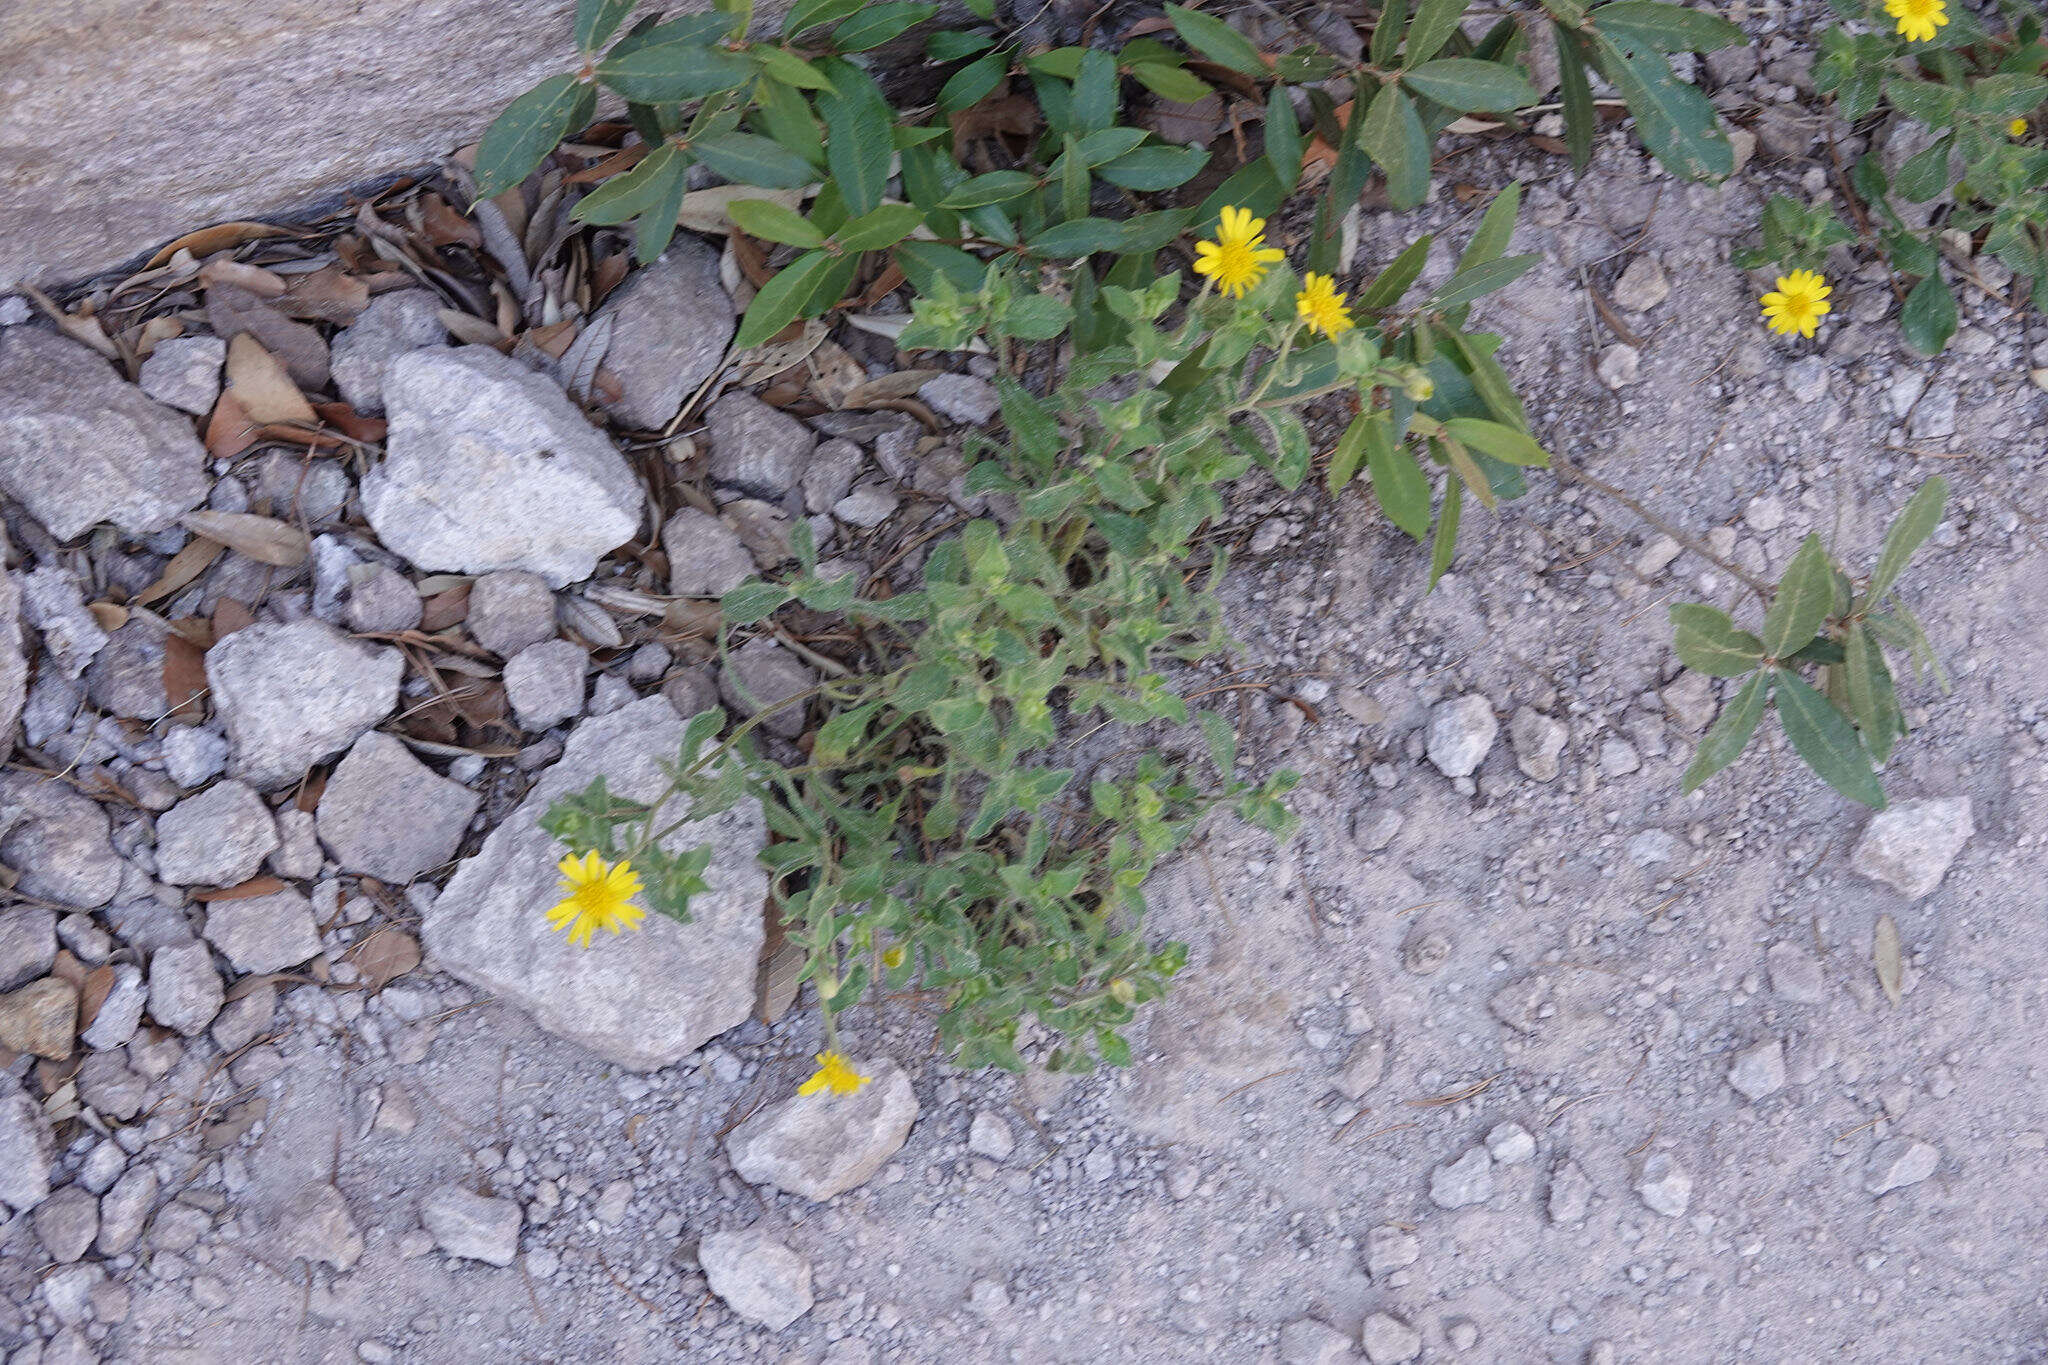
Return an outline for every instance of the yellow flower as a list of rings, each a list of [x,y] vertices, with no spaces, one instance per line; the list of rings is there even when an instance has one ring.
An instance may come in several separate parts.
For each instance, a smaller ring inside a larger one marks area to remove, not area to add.
[[[2008,125],[2009,136],[2015,139],[2023,138],[2028,131],[2029,125],[2025,118],[2014,118]]]
[[[885,950],[882,956],[882,960],[886,969],[893,970],[902,965],[907,955],[905,947],[900,945],[893,945]]]
[[[1356,325],[1346,305],[1346,294],[1335,292],[1333,277],[1309,271],[1304,277],[1303,286],[1296,299],[1298,317],[1313,331],[1332,339]]]
[[[1763,295],[1761,301],[1764,319],[1775,332],[1787,335],[1797,333],[1806,338],[1814,337],[1820,317],[1832,311],[1827,299],[1832,291],[1821,274],[1808,270],[1797,270],[1778,278],[1776,290]]]
[[[573,854],[564,857],[557,867],[564,877],[560,888],[565,898],[547,912],[550,925],[555,930],[567,929],[569,941],[573,946],[588,946],[595,929],[602,928],[614,934],[638,928],[645,912],[630,900],[643,889],[640,879],[632,871],[628,860],[611,866],[594,849],[579,858]]]
[[[1266,220],[1253,218],[1248,208],[1224,207],[1221,212],[1215,241],[1199,241],[1196,248],[1198,258],[1193,267],[1196,273],[1210,277],[1222,293],[1234,297],[1241,297],[1263,277],[1269,265],[1284,259],[1284,251],[1263,246],[1263,230]]]
[[[849,1061],[842,1053],[829,1050],[816,1055],[818,1070],[800,1086],[797,1092],[799,1096],[809,1096],[827,1089],[837,1095],[849,1095],[858,1092],[871,1078],[855,1071]]]
[[[1946,0],[1886,0],[1886,13],[1895,19],[1897,33],[1911,42],[1931,41],[1936,35],[1938,29],[1950,23],[1946,11]]]

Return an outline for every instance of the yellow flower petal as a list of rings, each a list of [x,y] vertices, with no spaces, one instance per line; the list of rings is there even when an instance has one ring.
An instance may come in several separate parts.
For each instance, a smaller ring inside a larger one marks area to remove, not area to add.
[[[646,912],[631,901],[642,889],[642,883],[627,859],[611,866],[593,849],[579,857],[571,853],[557,864],[563,878],[560,889],[564,898],[546,912],[549,924],[555,931],[567,930],[568,943],[577,947],[587,946],[597,928],[616,934],[639,927]]]

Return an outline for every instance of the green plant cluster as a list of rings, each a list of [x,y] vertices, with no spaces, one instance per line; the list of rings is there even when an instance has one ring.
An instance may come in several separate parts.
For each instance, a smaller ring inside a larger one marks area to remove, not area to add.
[[[2048,48],[2042,11],[2036,0],[1999,0],[2000,29],[1957,4],[1932,41],[1909,41],[1895,33],[1880,0],[1829,0],[1842,23],[1824,32],[1814,74],[1817,90],[1832,95],[1841,117],[1872,131],[1873,148],[1849,169],[1848,185],[1860,203],[1853,225],[1828,205],[1805,206],[1779,195],[1766,207],[1760,246],[1737,257],[1747,269],[1774,263],[1786,269],[1819,269],[1831,247],[1860,242],[1879,254],[1897,278],[1904,300],[1899,323],[1910,345],[1926,355],[1941,353],[1958,327],[1958,302],[1941,269],[1940,233],[1951,229],[1971,235],[1974,247],[2009,268],[2037,310],[2048,309],[2048,132]],[[1924,145],[1888,173],[1880,149],[1888,119],[1903,120],[1920,128]],[[1955,205],[1932,227],[1910,225],[1897,205],[1927,203],[1946,197]]]
[[[1766,709],[1774,708],[1792,748],[1815,773],[1844,796],[1877,809],[1886,804],[1873,764],[1882,764],[1907,730],[1884,647],[1906,652],[1916,676],[1924,666],[1946,687],[1946,679],[1918,619],[1894,592],[1909,559],[1940,523],[1947,496],[1946,480],[1935,476],[1920,487],[1894,520],[1868,579],[1860,587],[1832,561],[1818,536],[1809,534],[1777,584],[1758,634],[1739,628],[1725,611],[1698,602],[1672,606],[1676,653],[1688,668],[1710,677],[1747,678],[1706,734],[1682,784],[1688,794],[1735,760],[1748,745]],[[1798,671],[1805,664],[1821,669],[1821,687],[1812,686]]]

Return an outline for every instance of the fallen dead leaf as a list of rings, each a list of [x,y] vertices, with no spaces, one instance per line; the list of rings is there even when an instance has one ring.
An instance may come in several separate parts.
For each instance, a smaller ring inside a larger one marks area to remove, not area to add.
[[[259,425],[251,420],[239,400],[233,393],[223,392],[210,416],[204,436],[204,442],[210,455],[217,459],[229,459],[245,450],[256,441]]]
[[[192,899],[205,903],[233,901],[270,895],[286,888],[286,883],[277,877],[265,874],[231,887],[200,891],[192,893]]]
[[[180,723],[203,723],[205,711],[204,698],[208,690],[204,664],[204,650],[176,631],[165,636],[165,651],[162,669],[163,686],[170,708],[167,718]]]
[[[372,933],[351,948],[343,958],[359,972],[361,989],[373,994],[382,990],[392,981],[416,969],[421,963],[421,953],[414,936],[397,929],[385,928]]]
[[[218,642],[230,635],[255,623],[254,614],[246,605],[232,598],[222,598],[216,605],[211,621],[214,640]]]
[[[102,629],[110,633],[118,630],[125,625],[131,614],[126,606],[103,600],[88,604],[88,610]]]
[[[209,288],[231,283],[245,289],[261,298],[274,299],[284,294],[288,287],[287,282],[272,272],[259,267],[224,258],[220,258],[204,263],[199,272],[199,280]]]
[[[262,298],[237,285],[224,282],[207,289],[205,303],[208,322],[217,336],[230,340],[240,333],[250,333],[284,368],[299,389],[324,390],[329,384],[329,357],[327,344],[312,326],[288,318]]]
[[[303,564],[309,555],[310,541],[305,533],[275,518],[248,513],[235,513],[201,509],[188,513],[181,519],[186,527],[197,534],[219,542],[259,562],[287,568]]]
[[[317,425],[317,416],[284,366],[249,332],[234,335],[229,344],[226,366],[227,390],[233,394],[249,421],[261,426],[273,423],[301,423],[308,426]]]
[[[79,989],[78,1018],[78,1028],[81,1033],[90,1028],[111,991],[116,979],[117,973],[112,963],[102,965],[90,972]]]
[[[184,546],[166,566],[162,575],[133,599],[136,604],[147,604],[177,591],[190,583],[226,548],[218,542],[205,539],[196,539]]]
[[[422,196],[421,203],[423,230],[429,242],[438,247],[454,245],[481,246],[483,236],[474,223],[448,205],[441,196],[430,192]]]
[[[345,402],[336,401],[312,404],[320,420],[352,440],[363,443],[378,443],[384,440],[389,426],[385,419],[363,416]]]
[[[153,269],[166,264],[180,249],[190,251],[194,257],[201,257],[248,242],[270,237],[295,235],[288,229],[253,221],[232,221],[193,231],[175,239],[158,250],[148,263],[148,268]]]
[[[278,308],[290,317],[325,322],[341,327],[351,324],[369,304],[370,292],[366,282],[335,264],[293,279],[287,292],[275,301]]]
[[[777,190],[740,185],[721,185],[687,192],[678,213],[679,226],[693,231],[721,235],[732,233],[733,225],[729,216],[729,205],[736,199],[762,199],[793,210],[800,209],[805,199],[815,192],[815,187],[808,187]]]
[[[1880,983],[1892,1006],[1896,1008],[1902,1003],[1904,966],[1900,939],[1896,923],[1890,914],[1880,915],[1876,925],[1874,940],[1874,965]]]

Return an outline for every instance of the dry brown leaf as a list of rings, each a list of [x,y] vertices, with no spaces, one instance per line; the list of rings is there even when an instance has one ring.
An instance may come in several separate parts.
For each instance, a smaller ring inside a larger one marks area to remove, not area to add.
[[[438,311],[439,320],[456,339],[467,344],[478,344],[501,348],[509,345],[509,337],[492,324],[471,314],[457,310],[444,308]]]
[[[565,319],[556,323],[530,329],[523,335],[522,340],[528,342],[554,360],[560,360],[577,337],[578,325],[573,319]]]
[[[311,543],[305,533],[275,518],[248,513],[233,513],[201,509],[188,513],[181,519],[184,525],[197,534],[219,542],[259,562],[289,568],[305,563]]]
[[[290,317],[326,322],[339,327],[350,325],[369,304],[370,290],[364,281],[335,264],[293,279],[287,292],[276,301],[276,306]]]
[[[208,322],[217,336],[230,340],[240,333],[251,333],[269,354],[281,363],[299,389],[325,390],[329,383],[329,355],[326,343],[312,326],[288,318],[262,298],[239,286],[225,282],[208,289],[205,303]]]
[[[351,948],[343,958],[359,972],[361,989],[373,994],[382,990],[392,981],[416,969],[421,963],[421,952],[413,936],[398,929],[386,928],[372,933]]]
[[[284,294],[289,286],[284,279],[263,268],[220,257],[207,262],[199,271],[199,280],[209,288],[229,283],[245,289],[261,298],[274,299]]]
[[[125,625],[131,614],[127,607],[110,601],[101,600],[88,604],[88,610],[102,629],[110,633],[118,630]]]
[[[259,424],[252,422],[239,400],[233,393],[223,392],[210,416],[204,436],[204,442],[210,455],[217,459],[229,459],[245,450],[256,441]]]
[[[386,419],[363,416],[345,402],[313,403],[314,410],[322,422],[338,431],[352,440],[363,443],[377,443],[383,441],[388,431]]]
[[[87,346],[108,359],[119,362],[122,358],[120,349],[108,336],[97,318],[83,310],[77,314],[66,313],[55,301],[34,286],[24,281],[15,286],[43,310],[66,336]]]
[[[286,888],[286,883],[277,877],[265,874],[231,887],[200,891],[192,893],[192,899],[205,903],[232,901],[254,898],[273,894]]]
[[[634,145],[611,153],[602,160],[564,177],[562,184],[573,185],[599,182],[629,170],[646,157],[652,149],[647,143],[635,143]]]
[[[448,205],[440,195],[429,192],[421,197],[423,230],[429,242],[438,247],[454,245],[481,246],[482,236],[475,224]]]
[[[223,597],[217,604],[211,620],[213,637],[216,642],[255,623],[254,614],[246,605],[232,598]]]
[[[766,914],[772,933],[762,950],[757,988],[756,1017],[766,1024],[774,1024],[787,1012],[797,997],[799,983],[797,977],[808,956],[800,944],[786,938],[780,930],[779,917],[771,906]]]
[[[227,389],[236,398],[248,420],[260,426],[275,423],[299,423],[310,427],[318,424],[317,416],[284,366],[251,333],[243,332],[230,339],[226,365]]]
[[[805,199],[814,192],[814,188],[771,189],[742,185],[721,185],[690,191],[684,196],[678,216],[679,226],[696,232],[721,235],[730,233],[733,226],[729,216],[729,204],[738,199],[762,199],[792,210],[800,210]]]
[[[170,706],[167,718],[182,723],[203,723],[205,711],[204,698],[208,689],[204,665],[204,649],[175,630],[164,638],[165,651],[162,669],[163,687]]]
[[[466,620],[471,585],[466,582],[458,586],[435,594],[423,600],[420,630],[429,633],[445,629]]]
[[[92,970],[79,988],[78,1017],[78,1028],[81,1033],[90,1028],[111,991],[118,973],[110,962]]]
[[[1890,914],[1880,915],[1876,925],[1874,939],[1874,965],[1880,983],[1892,1006],[1896,1008],[1903,1002],[1904,966],[1900,939],[1896,923]]]
[[[225,548],[219,542],[203,539],[191,541],[173,557],[158,580],[147,587],[132,600],[137,604],[147,604],[174,593],[194,580]]]
[[[150,319],[135,333],[132,343],[138,359],[146,359],[160,342],[183,335],[185,326],[175,317],[161,315]]]
[[[945,372],[934,369],[912,369],[892,373],[873,380],[863,382],[848,393],[842,406],[849,408],[864,408],[884,401],[913,397],[922,386]]]
[[[248,242],[271,237],[295,235],[288,229],[253,221],[232,221],[197,230],[175,239],[158,250],[148,263],[148,268],[154,269],[166,263],[181,249],[190,251],[194,257],[201,257]]]

